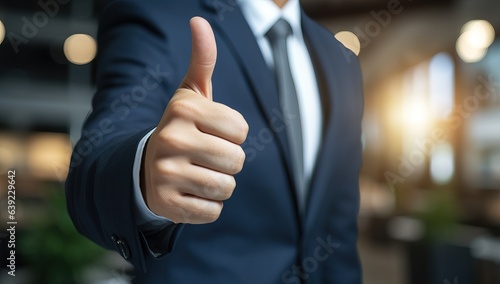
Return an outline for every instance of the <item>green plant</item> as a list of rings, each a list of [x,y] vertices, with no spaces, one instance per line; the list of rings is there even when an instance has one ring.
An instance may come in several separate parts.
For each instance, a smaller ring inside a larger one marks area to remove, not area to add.
[[[103,249],[92,243],[77,232],[67,213],[64,192],[62,189],[50,191],[45,207],[46,215],[35,221],[34,225],[26,229],[20,237],[20,253],[26,258],[31,270],[33,274],[33,283],[70,284],[82,283],[81,274],[89,266],[99,261],[104,253]]]
[[[426,231],[425,238],[430,241],[445,241],[451,239],[453,236],[457,227],[457,223],[459,218],[459,211],[456,202],[456,198],[449,189],[435,189],[429,194],[428,206],[425,211],[420,216],[421,220],[424,222]]]

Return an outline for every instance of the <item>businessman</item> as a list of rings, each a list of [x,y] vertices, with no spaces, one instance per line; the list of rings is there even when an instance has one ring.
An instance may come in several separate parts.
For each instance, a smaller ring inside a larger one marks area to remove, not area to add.
[[[358,173],[361,161],[362,82],[357,58],[326,30],[315,23],[301,10],[298,0],[196,0],[174,1],[148,0],[119,0],[111,2],[101,15],[99,31],[99,56],[97,64],[97,90],[93,102],[93,109],[84,126],[82,137],[75,147],[66,186],[68,209],[77,229],[99,245],[116,251],[135,266],[135,283],[343,283],[361,283],[361,271],[357,253]]]

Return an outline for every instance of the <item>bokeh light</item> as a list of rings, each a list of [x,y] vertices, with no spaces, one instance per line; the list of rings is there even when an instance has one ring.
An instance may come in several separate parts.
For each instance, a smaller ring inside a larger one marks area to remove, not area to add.
[[[469,63],[479,62],[480,61],[485,57],[488,50],[487,48],[478,48],[473,45],[470,44],[470,42],[469,37],[467,33],[463,33],[459,38],[456,45],[456,49],[459,56],[464,62]]]
[[[3,40],[4,42],[6,32],[5,29],[5,27],[2,21],[0,21],[0,44],[2,44]]]
[[[66,39],[64,46],[64,53],[67,59],[72,63],[78,65],[83,65],[91,62],[95,58],[97,51],[97,44],[94,38],[88,35],[84,34],[75,34]]]
[[[456,45],[457,53],[464,62],[469,63],[479,62],[484,58],[488,50],[495,38],[495,31],[491,23],[485,20],[474,20],[468,22],[462,27],[461,34],[457,41]]]
[[[431,124],[431,119],[429,115],[429,109],[428,105],[423,97],[413,97],[415,98],[408,99],[403,107],[403,120],[404,126],[408,128],[411,131],[419,131],[426,132]]]
[[[448,144],[440,144],[435,146],[431,154],[430,169],[431,177],[433,181],[437,184],[445,184],[449,183],[452,179],[454,175],[454,156],[453,149],[452,145]]]
[[[462,29],[462,34],[466,35],[465,37],[468,42],[468,44],[477,48],[489,48],[493,42],[495,38],[495,31],[492,25],[488,21],[484,20],[475,20],[467,22]]]
[[[349,31],[341,31],[336,34],[335,37],[338,40],[347,48],[349,49],[357,55],[359,55],[359,54],[361,50],[361,44],[359,38],[353,33]]]
[[[39,133],[32,136],[28,141],[26,149],[27,165],[29,170],[34,177],[47,180],[55,180],[64,181],[68,171],[71,152],[71,147],[69,138],[65,134],[51,133]]]

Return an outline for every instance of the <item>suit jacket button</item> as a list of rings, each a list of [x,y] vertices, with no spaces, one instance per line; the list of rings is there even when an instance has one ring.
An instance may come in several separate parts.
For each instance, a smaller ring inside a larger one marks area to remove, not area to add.
[[[112,239],[116,246],[118,251],[125,260],[129,260],[131,258],[131,254],[128,246],[126,242],[120,239],[119,239],[115,236],[113,236]]]

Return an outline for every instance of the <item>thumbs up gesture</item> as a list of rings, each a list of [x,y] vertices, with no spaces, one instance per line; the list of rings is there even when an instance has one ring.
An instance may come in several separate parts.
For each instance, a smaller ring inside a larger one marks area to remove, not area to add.
[[[176,223],[185,223],[200,224],[214,222],[220,215],[224,201],[230,198],[236,185],[233,175],[241,171],[246,156],[240,145],[245,141],[248,131],[248,125],[240,113],[222,104],[212,101],[212,85],[211,80],[217,57],[217,49],[214,34],[208,22],[202,18],[196,17],[190,20],[192,35],[192,51],[189,69],[183,81],[169,103],[158,126],[149,139],[145,149],[141,173],[141,187],[144,199],[151,211],[160,216],[166,217]]]

